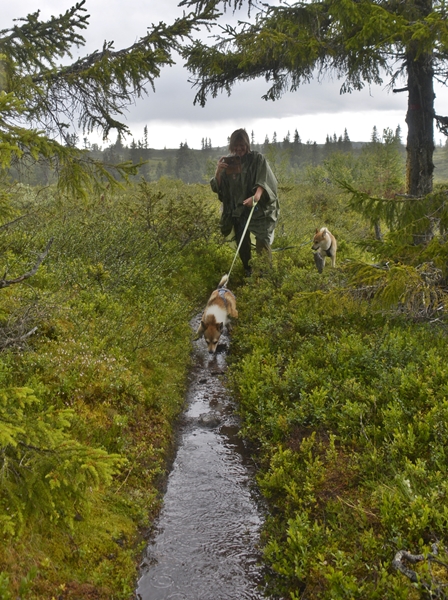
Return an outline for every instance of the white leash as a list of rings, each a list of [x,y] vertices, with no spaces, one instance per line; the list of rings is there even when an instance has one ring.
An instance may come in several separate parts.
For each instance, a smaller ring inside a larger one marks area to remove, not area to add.
[[[238,247],[232,262],[231,266],[227,275],[227,282],[230,278],[230,274],[232,270],[237,257],[239,253],[240,248],[242,244],[248,228],[254,209],[257,203],[258,202],[255,202],[253,197],[253,204],[251,210],[247,219],[245,227],[239,243]]]

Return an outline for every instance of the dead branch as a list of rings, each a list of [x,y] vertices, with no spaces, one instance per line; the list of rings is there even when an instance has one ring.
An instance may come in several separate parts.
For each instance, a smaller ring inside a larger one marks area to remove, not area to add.
[[[446,584],[434,581],[434,576],[431,575],[432,583],[427,583],[421,579],[417,573],[405,563],[416,564],[425,560],[426,560],[430,563],[435,563],[446,568],[448,567],[448,565],[437,558],[438,550],[438,544],[434,543],[432,546],[433,553],[426,556],[422,554],[415,555],[405,550],[401,550],[397,552],[392,562],[392,566],[408,578],[413,583],[418,583],[428,594],[428,598],[436,598],[440,600],[446,600],[447,596],[442,589],[446,587]]]
[[[419,201],[424,199],[426,197],[422,196],[414,196],[406,194],[398,194],[398,193],[394,195],[394,200],[397,201],[404,202],[407,200],[417,200]]]
[[[411,582],[416,583],[419,581],[419,577],[416,572],[409,568],[405,563],[405,561],[412,564],[416,564],[425,560],[425,556],[422,554],[414,555],[409,552],[405,550],[399,550],[396,554],[392,563],[392,566],[406,576]]]
[[[436,123],[437,127],[441,133],[448,136],[448,117],[439,115],[434,115],[435,120],[436,118]]]
[[[33,303],[26,307],[18,307],[17,312],[10,314],[9,321],[1,324],[0,329],[0,352],[6,349],[16,349],[23,350],[26,346],[28,341],[38,330],[38,323],[48,320],[48,306]]]
[[[4,349],[8,347],[14,346],[14,347],[18,346],[25,341],[38,330],[37,326],[36,326],[26,333],[22,335],[15,338],[8,338],[4,340],[4,341],[0,339],[0,349]]]
[[[12,226],[21,220],[27,217],[29,215],[21,215],[15,219],[4,224],[0,226],[0,231],[5,230]]]
[[[4,279],[0,279],[0,289],[2,289],[21,282],[33,276],[37,271],[40,266],[47,255],[53,242],[53,238],[51,238],[46,247],[44,251],[39,257],[34,267],[28,272],[14,279],[8,280]]]

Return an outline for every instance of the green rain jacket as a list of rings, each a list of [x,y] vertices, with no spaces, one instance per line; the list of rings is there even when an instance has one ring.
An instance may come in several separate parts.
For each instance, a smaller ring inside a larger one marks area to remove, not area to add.
[[[264,187],[264,191],[253,212],[249,226],[249,230],[255,237],[272,244],[274,231],[279,215],[279,205],[277,193],[277,180],[264,156],[256,151],[252,151],[241,158],[241,173],[232,174],[222,173],[220,187],[215,177],[211,179],[210,184],[212,189],[218,196],[223,205],[221,221],[221,230],[224,235],[230,234],[232,221],[247,218],[251,209],[243,206],[243,201],[254,194],[258,186]]]

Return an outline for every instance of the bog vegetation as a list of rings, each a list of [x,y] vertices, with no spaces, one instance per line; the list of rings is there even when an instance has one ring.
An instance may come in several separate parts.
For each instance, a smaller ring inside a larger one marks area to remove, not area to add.
[[[309,163],[294,171],[274,147],[269,157],[281,182],[281,220],[276,234],[273,271],[245,282],[237,264],[233,278],[240,317],[233,331],[229,381],[243,417],[243,435],[254,443],[259,485],[268,502],[270,513],[261,539],[270,592],[275,597],[295,599],[402,598],[444,597],[448,508],[447,498],[448,384],[445,304],[448,245],[446,238],[446,188],[440,183],[423,213],[416,202],[399,196],[403,189],[403,156],[395,135],[386,131],[382,138],[366,145],[359,155],[335,151],[317,166]],[[73,200],[53,186],[31,186],[2,180],[0,335],[0,434],[1,456],[0,526],[0,598],[132,598],[145,537],[161,501],[161,483],[168,468],[174,423],[183,406],[192,339],[190,322],[233,259],[233,249],[218,234],[219,206],[207,183],[189,185],[177,179],[141,180],[101,195]],[[326,225],[338,239],[338,268],[317,273],[310,248],[314,228]],[[410,569],[414,582],[392,563],[400,550],[419,557],[418,563],[398,563]],[[427,244],[415,244],[415,237],[430,221],[435,236]]]
[[[234,272],[240,318],[233,334],[229,382],[239,403],[244,434],[256,447],[259,485],[270,506],[262,543],[271,595],[288,599],[445,598],[447,579],[447,398],[446,289],[448,242],[446,147],[433,152],[433,124],[446,134],[447,117],[434,113],[433,78],[446,82],[447,24],[444,2],[316,2],[271,8],[252,27],[242,22],[210,48],[193,42],[193,33],[217,20],[219,2],[185,1],[181,5],[198,9],[167,24],[152,25],[130,48],[115,51],[112,42],[72,63],[73,52],[83,46],[88,17],[82,0],[63,14],[41,22],[38,10],[0,32],[0,245],[0,537],[0,598],[117,600],[132,598],[141,550],[160,501],[160,489],[169,461],[174,423],[182,408],[192,340],[190,323],[233,258],[232,247],[218,236],[219,206],[206,182],[210,144],[204,140],[204,166],[198,179],[190,148],[182,145],[169,167],[169,156],[139,175],[137,162],[154,160],[135,144],[123,158],[121,111],[159,77],[162,65],[173,64],[173,51],[183,53],[199,87],[199,101],[240,81],[264,75],[274,83],[267,95],[273,99],[311,78],[312,69],[336,71],[346,91],[380,80],[379,69],[384,67],[394,86],[398,74],[406,75],[408,137],[406,178],[399,132],[387,132],[356,152],[330,138],[322,155],[315,144],[303,146],[297,137],[263,147],[281,183],[282,214],[277,233],[273,269],[244,278]],[[312,232],[325,224],[338,239],[338,266],[317,273],[310,251]],[[95,155],[98,149],[80,149],[71,132],[88,134],[94,130],[107,136],[112,129],[120,134],[108,157]],[[261,49],[258,57],[245,52]]]
[[[158,504],[157,483],[165,468],[173,420],[181,408],[191,340],[189,320],[212,282],[213,274],[224,269],[219,245],[213,242],[216,229],[215,212],[204,187],[189,187],[177,181],[162,181],[150,187],[144,182],[111,196],[69,201],[52,188],[40,189],[3,183],[12,201],[2,214],[1,375],[0,431],[1,457],[0,528],[0,598],[88,597],[92,590],[101,598],[127,598],[135,583],[135,564],[139,551],[137,528],[147,527]],[[51,250],[33,277],[14,285],[15,276],[29,273],[51,239]]]

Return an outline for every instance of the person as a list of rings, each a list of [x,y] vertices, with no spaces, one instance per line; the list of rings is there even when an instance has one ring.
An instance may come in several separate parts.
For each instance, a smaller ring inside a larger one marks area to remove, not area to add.
[[[228,148],[230,156],[226,157],[221,157],[218,161],[214,177],[210,181],[211,187],[222,203],[221,228],[222,233],[227,236],[231,233],[233,227],[237,244],[239,245],[252,208],[255,204],[248,228],[240,247],[239,253],[246,275],[251,275],[251,233],[255,238],[255,246],[257,254],[261,255],[266,252],[269,262],[271,262],[271,246],[279,214],[279,205],[277,193],[277,180],[265,157],[259,152],[251,151],[249,138],[245,129],[238,129],[231,134]]]

